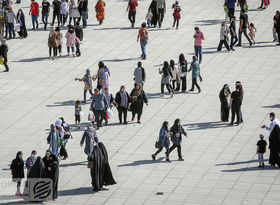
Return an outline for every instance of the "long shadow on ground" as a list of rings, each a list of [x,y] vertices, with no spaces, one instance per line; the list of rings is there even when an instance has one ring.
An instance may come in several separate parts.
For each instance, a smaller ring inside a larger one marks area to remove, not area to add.
[[[119,167],[132,166],[136,166],[149,164],[160,163],[168,163],[170,162],[162,161],[164,158],[165,157],[161,157],[156,160],[143,160],[133,161],[135,162],[119,165],[117,166]]]
[[[187,129],[192,130],[198,130],[216,128],[221,128],[228,127],[228,124],[224,122],[218,121],[214,122],[210,122],[196,123],[191,123],[185,124],[182,126],[186,126],[190,127]]]

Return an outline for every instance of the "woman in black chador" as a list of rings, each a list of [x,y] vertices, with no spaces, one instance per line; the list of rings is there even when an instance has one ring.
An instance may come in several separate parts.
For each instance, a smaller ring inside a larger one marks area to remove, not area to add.
[[[58,197],[58,193],[57,191],[58,187],[59,171],[59,162],[57,156],[53,154],[51,154],[49,150],[47,150],[44,158],[43,159],[45,166],[46,174],[46,178],[48,178],[52,180],[53,182],[53,200],[54,200]]]
[[[94,146],[93,151],[89,159],[89,160],[92,165],[90,168],[90,173],[91,173],[93,192],[97,192],[103,189],[103,185],[107,186],[110,185],[116,184],[116,183],[112,175],[108,160],[108,156],[107,151],[103,143],[101,142],[96,142],[98,143]]]
[[[228,85],[226,84],[225,84],[220,92],[219,96],[221,104],[221,121],[224,122],[228,122],[229,116],[228,98],[228,97],[231,93]]]
[[[155,28],[156,27],[158,20],[157,4],[157,1],[153,0],[150,5],[149,10],[150,8],[153,14],[152,20],[151,22],[151,26],[152,24]]]
[[[278,165],[280,168],[280,130],[279,125],[276,124],[273,129],[269,137],[269,147],[270,151],[269,164],[274,165],[272,166]]]
[[[23,12],[22,9],[19,9],[17,14],[17,18],[18,22],[20,25],[20,31],[18,33],[21,39],[22,38],[26,38],[28,36],[25,23],[25,17]]]
[[[31,186],[30,187],[28,181],[37,178],[39,183],[40,179],[45,177],[45,165],[41,157],[39,156],[38,156],[34,164],[30,170],[28,176],[27,175],[27,180],[25,184],[24,191],[24,199],[29,201],[30,199],[29,193],[30,194],[32,190],[29,190],[35,188]],[[43,198],[42,201],[44,201]],[[37,199],[38,201],[38,198]]]

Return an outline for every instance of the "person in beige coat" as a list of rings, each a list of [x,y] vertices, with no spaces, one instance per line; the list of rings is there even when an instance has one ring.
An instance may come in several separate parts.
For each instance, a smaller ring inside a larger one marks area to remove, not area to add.
[[[54,60],[57,55],[58,39],[57,41],[58,36],[57,32],[56,32],[54,27],[51,27],[51,30],[49,34],[48,40],[49,54],[49,58],[52,58]],[[53,50],[53,57],[51,57],[52,53],[52,48]]]

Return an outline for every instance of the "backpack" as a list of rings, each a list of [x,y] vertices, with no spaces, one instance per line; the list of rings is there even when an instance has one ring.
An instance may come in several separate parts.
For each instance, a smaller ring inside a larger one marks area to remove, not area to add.
[[[143,29],[142,32],[142,40],[148,40],[148,33],[146,29]]]

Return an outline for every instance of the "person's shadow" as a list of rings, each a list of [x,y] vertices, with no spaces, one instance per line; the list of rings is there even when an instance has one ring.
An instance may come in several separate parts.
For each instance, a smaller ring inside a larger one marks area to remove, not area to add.
[[[161,157],[156,160],[143,160],[133,161],[135,162],[119,165],[117,166],[119,167],[134,166],[144,165],[158,163],[168,163],[170,162],[162,161],[165,157]]]

